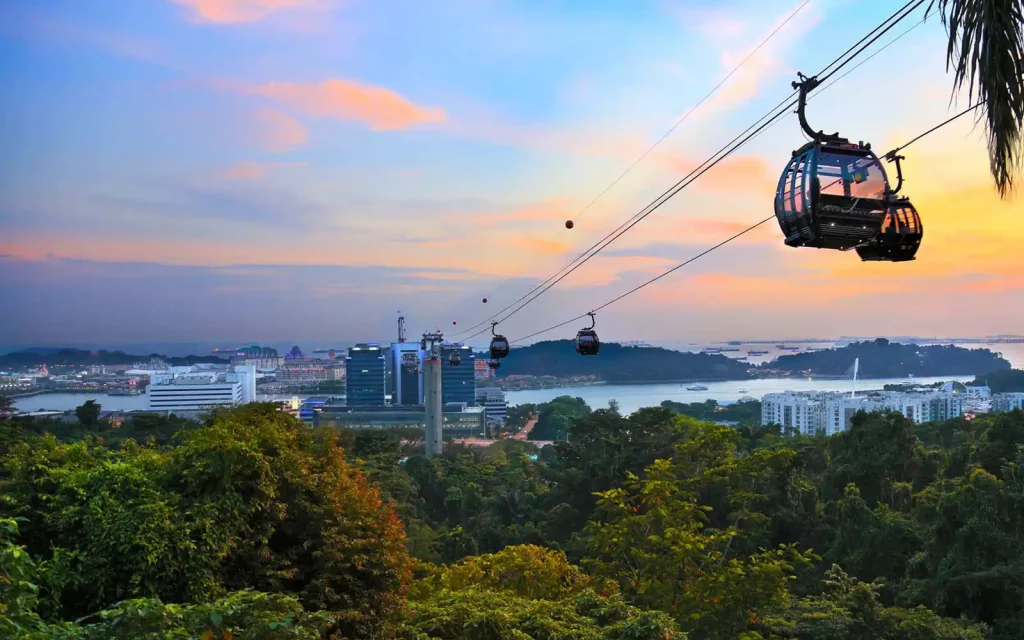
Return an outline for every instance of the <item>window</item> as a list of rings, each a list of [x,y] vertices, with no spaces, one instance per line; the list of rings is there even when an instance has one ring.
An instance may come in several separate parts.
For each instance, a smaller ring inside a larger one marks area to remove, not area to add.
[[[831,152],[821,152],[818,162],[818,176],[820,181],[822,194],[836,196],[875,199],[882,199],[886,191],[886,176],[880,162],[873,157]]]

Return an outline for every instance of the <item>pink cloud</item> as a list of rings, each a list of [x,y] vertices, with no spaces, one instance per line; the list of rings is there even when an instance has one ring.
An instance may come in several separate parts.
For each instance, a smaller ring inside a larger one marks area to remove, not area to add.
[[[223,173],[223,177],[230,179],[252,179],[265,177],[272,169],[304,166],[305,163],[293,162],[268,162],[264,163],[248,161],[241,161],[233,164]]]
[[[261,124],[257,136],[258,140],[262,147],[271,152],[282,152],[287,151],[305,142],[308,137],[307,129],[296,119],[282,112],[271,110],[261,110],[255,114],[256,120]]]
[[[417,105],[405,97],[387,88],[347,80],[333,79],[317,83],[271,82],[247,88],[247,92],[267,97],[314,116],[367,123],[375,131],[407,129],[420,124],[442,122],[447,118],[444,109]]]
[[[258,21],[272,14],[286,10],[303,9],[324,9],[327,5],[321,0],[170,0],[191,9],[191,18],[198,22],[229,24]]]

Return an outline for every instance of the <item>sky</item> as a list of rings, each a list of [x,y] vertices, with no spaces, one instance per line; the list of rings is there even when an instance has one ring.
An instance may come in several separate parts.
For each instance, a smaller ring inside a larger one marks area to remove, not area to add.
[[[546,2],[499,0],[49,0],[6,0],[0,8],[0,282],[0,345],[206,341],[225,343],[391,340],[399,311],[413,331],[467,329],[516,299],[638,211],[785,97],[797,72],[815,73],[889,15],[897,4],[878,0],[553,0]],[[967,116],[907,149],[905,189],[925,221],[924,242],[914,263],[863,263],[851,253],[785,247],[774,220],[599,313],[596,325],[604,340],[684,341],[882,335],[965,336],[1024,333],[1024,199],[1000,200],[989,177],[984,132]],[[501,327],[511,340],[580,315],[771,214],[775,183],[792,150],[805,142],[794,116],[786,117],[678,195]],[[966,96],[951,94],[942,22],[917,12],[882,38],[874,50],[914,26],[897,42],[812,99],[807,114],[813,126],[889,150],[964,108]],[[591,207],[590,203],[791,14],[792,18],[704,103]],[[572,337],[570,325],[536,339]]]

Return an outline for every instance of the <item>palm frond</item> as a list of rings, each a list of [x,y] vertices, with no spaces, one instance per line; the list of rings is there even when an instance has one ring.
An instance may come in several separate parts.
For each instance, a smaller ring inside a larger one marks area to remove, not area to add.
[[[929,11],[937,4],[948,33],[947,68],[954,69],[954,94],[967,84],[969,101],[974,105],[976,100],[984,103],[983,118],[986,124],[991,172],[1001,197],[1007,197],[1013,190],[1024,161],[1024,53],[1024,0],[932,0]]]

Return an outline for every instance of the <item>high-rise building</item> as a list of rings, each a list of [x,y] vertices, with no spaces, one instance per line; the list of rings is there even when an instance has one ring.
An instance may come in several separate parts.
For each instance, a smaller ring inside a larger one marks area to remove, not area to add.
[[[476,403],[475,356],[471,348],[465,345],[455,343],[443,345],[441,349],[442,371],[442,400],[443,404],[456,403],[465,403],[470,406]],[[451,364],[452,356],[457,354],[459,364],[455,365]]]
[[[507,403],[505,393],[502,389],[495,387],[485,387],[476,389],[476,400],[478,405],[484,407],[486,411],[486,419],[488,423],[504,424],[507,414]]]
[[[358,344],[349,349],[346,358],[346,384],[347,406],[354,407],[384,406],[386,391],[385,355],[379,344],[371,343],[369,344]]]
[[[421,371],[422,367],[422,354],[419,343],[399,342],[391,344],[390,355],[392,406],[414,406],[422,404],[423,394]]]
[[[150,411],[196,412],[216,407],[248,403],[256,401],[255,381],[256,377],[255,367],[250,365],[229,366],[206,364],[200,364],[189,367],[172,367],[165,371],[154,373],[147,391],[147,406]]]

